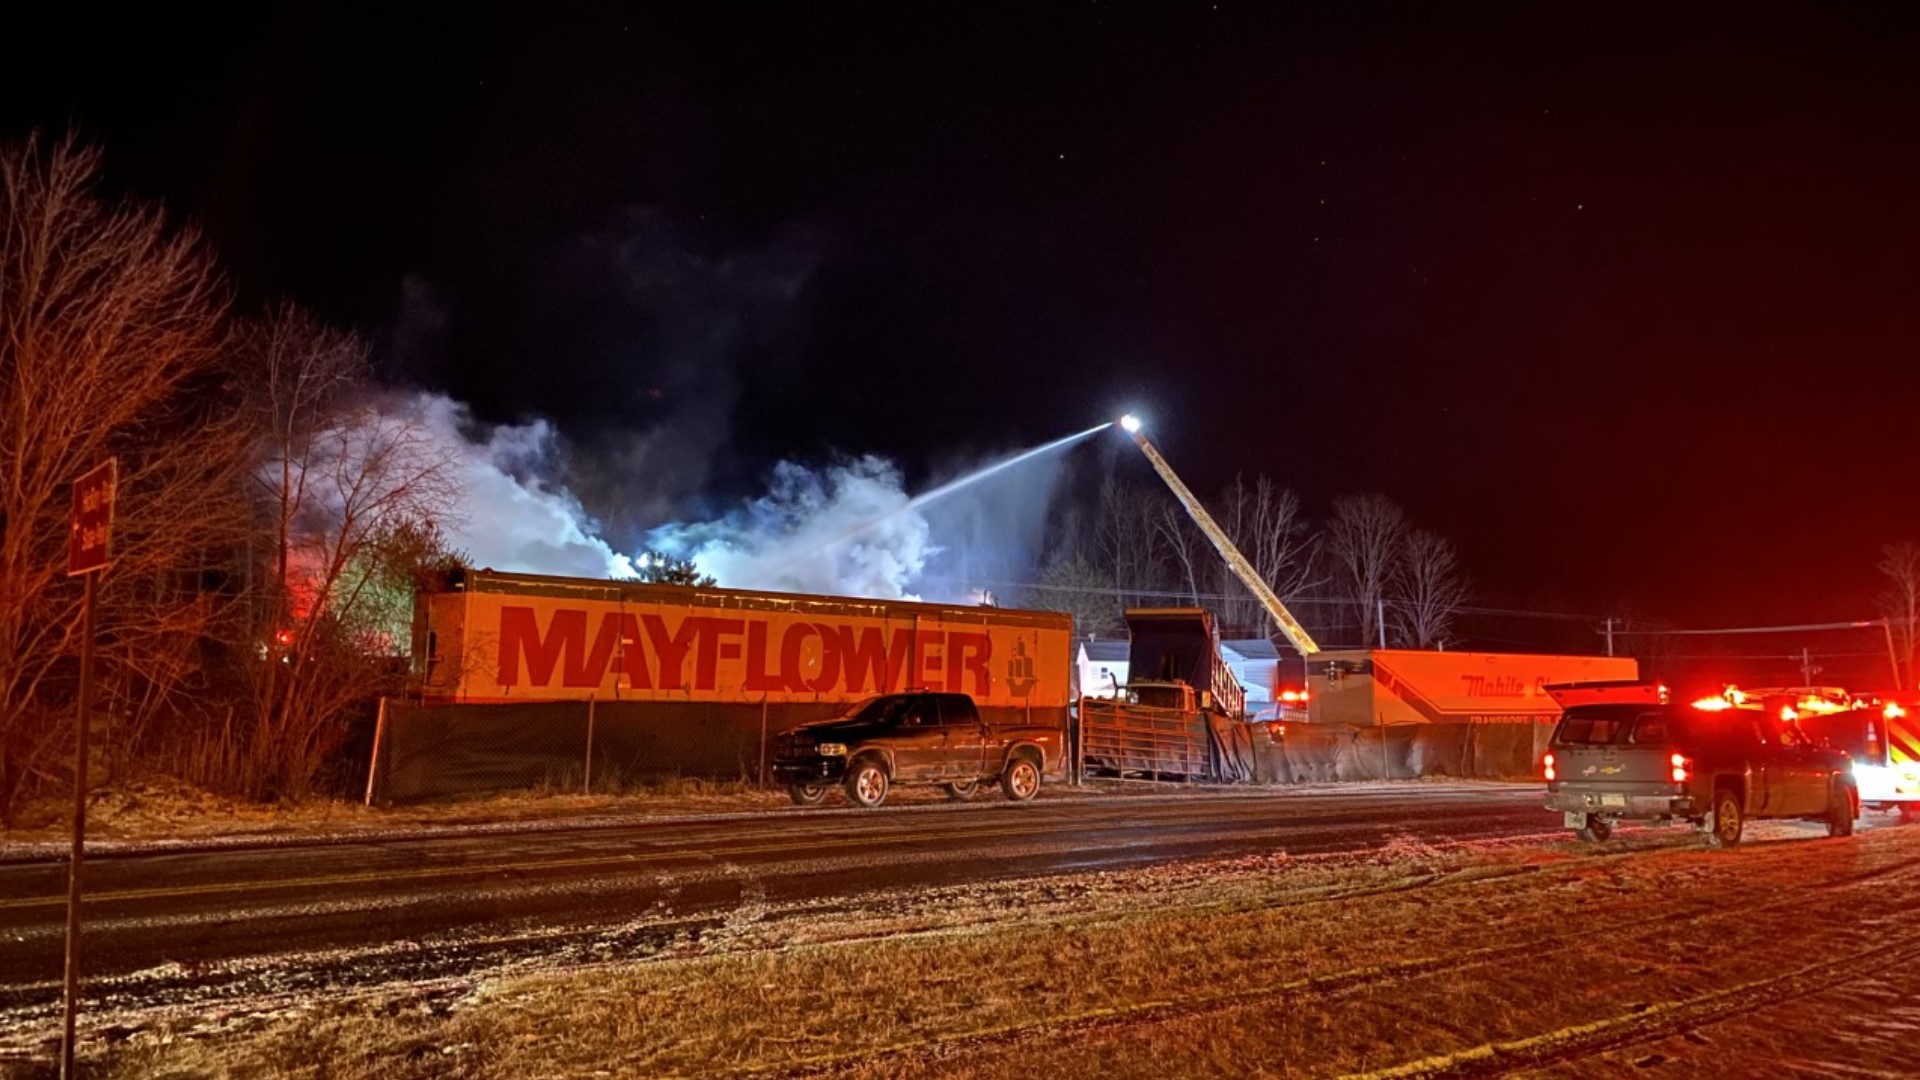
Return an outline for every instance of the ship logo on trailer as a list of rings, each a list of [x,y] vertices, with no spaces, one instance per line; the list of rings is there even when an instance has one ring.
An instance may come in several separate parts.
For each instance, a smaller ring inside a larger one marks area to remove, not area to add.
[[[1014,697],[1025,698],[1029,696],[1038,681],[1035,675],[1035,666],[1033,660],[1027,653],[1024,642],[1016,639],[1012,655],[1007,662],[1007,684],[1009,694]]]

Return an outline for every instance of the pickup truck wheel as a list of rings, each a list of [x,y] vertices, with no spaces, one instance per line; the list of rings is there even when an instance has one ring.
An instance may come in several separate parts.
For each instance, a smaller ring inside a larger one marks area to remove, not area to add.
[[[794,783],[789,786],[788,791],[791,800],[794,804],[802,806],[812,806],[820,804],[824,800],[827,790],[827,784],[816,784]]]
[[[853,763],[846,775],[844,784],[849,800],[857,806],[870,809],[879,807],[884,801],[889,787],[889,780],[882,761],[868,756]]]
[[[1576,830],[1576,834],[1582,841],[1591,842],[1604,842],[1610,838],[1612,831],[1612,824],[1598,815],[1588,814],[1585,819],[1585,825]]]
[[[1041,782],[1039,768],[1030,757],[1022,756],[1013,759],[1006,768],[1001,779],[1001,787],[1009,800],[1023,802],[1032,800],[1038,792]]]
[[[1840,779],[1835,779],[1831,786],[1826,820],[1828,835],[1832,837],[1846,837],[1853,835],[1857,813],[1857,792],[1853,786]]]
[[[962,801],[972,796],[978,788],[978,779],[970,779],[969,780],[948,782],[942,785],[947,797],[954,801]]]
[[[1721,788],[1715,791],[1713,803],[1711,841],[1716,847],[1731,848],[1738,844],[1744,827],[1744,814],[1738,792],[1731,788]]]

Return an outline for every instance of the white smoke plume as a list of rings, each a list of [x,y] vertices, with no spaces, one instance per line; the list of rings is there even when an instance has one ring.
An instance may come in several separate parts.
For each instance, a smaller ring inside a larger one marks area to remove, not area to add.
[[[724,586],[890,599],[924,599],[977,604],[989,593],[1031,578],[1051,505],[1065,472],[1064,448],[1089,432],[1030,455],[1007,455],[983,467],[955,469],[956,479],[934,486],[935,495],[909,498],[897,467],[871,455],[816,471],[787,461],[775,469],[768,494],[719,519],[699,524],[672,524],[652,530],[648,545],[687,558]]]
[[[832,594],[882,599],[916,599],[910,588],[937,550],[927,519],[909,505],[898,468],[883,459],[867,456],[816,470],[785,461],[774,468],[768,493],[718,520],[695,524],[670,523],[650,532],[648,545],[671,554],[692,558],[698,568],[726,587]]]
[[[460,511],[442,526],[450,541],[478,567],[533,573],[603,578],[633,576],[634,566],[627,556],[614,550],[599,534],[597,525],[570,490],[549,481],[557,461],[558,435],[544,419],[516,425],[486,426],[474,422],[466,406],[438,393],[417,393],[390,398],[379,407],[384,414],[404,421],[452,464],[462,495]]]
[[[921,505],[912,502],[896,465],[874,455],[844,460],[818,469],[783,461],[770,473],[767,492],[712,520],[661,524],[644,534],[644,546],[687,558],[725,587],[889,599],[928,599],[960,603],[1031,573],[1047,511],[1065,467],[1060,454],[1048,454]],[[557,480],[567,448],[548,421],[489,426],[475,421],[466,406],[440,393],[391,394],[376,406],[382,418],[404,422],[427,451],[450,462],[462,494],[459,511],[441,525],[448,539],[479,568],[591,578],[635,577],[634,553],[618,550],[576,494]]]

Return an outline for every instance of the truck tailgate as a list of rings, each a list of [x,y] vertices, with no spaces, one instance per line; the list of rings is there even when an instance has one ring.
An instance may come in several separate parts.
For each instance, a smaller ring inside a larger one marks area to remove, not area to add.
[[[1661,809],[1680,789],[1672,782],[1669,752],[1666,748],[1642,748],[1612,745],[1562,745],[1554,748],[1560,791],[1567,795],[1578,795],[1593,809],[1627,812]]]

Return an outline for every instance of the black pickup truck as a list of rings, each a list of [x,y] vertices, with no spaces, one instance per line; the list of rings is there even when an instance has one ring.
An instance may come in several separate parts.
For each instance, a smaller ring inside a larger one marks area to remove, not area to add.
[[[1608,838],[1616,821],[1627,819],[1691,823],[1724,848],[1738,843],[1748,818],[1781,818],[1825,821],[1830,836],[1851,835],[1860,802],[1846,754],[1812,745],[1796,727],[1752,709],[1705,710],[1682,705],[1598,704],[1574,706],[1564,713],[1542,762],[1547,782],[1546,809],[1562,813],[1565,824],[1589,842]]]
[[[1043,775],[1058,774],[1064,760],[1064,731],[1057,725],[996,724],[983,719],[971,698],[966,694],[907,692],[874,697],[853,706],[840,717],[807,724],[779,736],[774,744],[773,770],[797,805],[820,804],[832,784],[841,783],[850,801],[861,807],[879,807],[894,783],[940,784],[951,798],[964,799],[982,783],[998,781],[1008,799],[1025,802],[1037,795]]]

